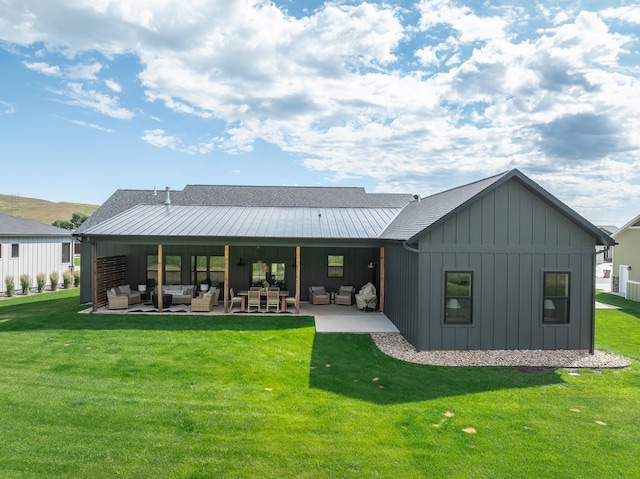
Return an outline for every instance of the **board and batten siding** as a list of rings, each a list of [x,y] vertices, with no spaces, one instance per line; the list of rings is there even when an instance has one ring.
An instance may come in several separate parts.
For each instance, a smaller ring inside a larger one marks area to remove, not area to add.
[[[548,203],[515,180],[511,180],[491,191],[420,238],[418,248],[420,301],[418,321],[423,322],[414,345],[420,350],[569,349],[589,349],[591,345],[591,323],[593,318],[594,238]],[[473,271],[473,321],[471,325],[444,325],[444,271]],[[565,271],[570,273],[570,319],[568,324],[556,325],[542,324],[543,276],[544,271]]]
[[[73,251],[70,252],[70,262],[62,263],[62,243],[68,243],[73,244],[73,238],[61,236],[42,237],[30,236],[3,236],[0,240],[1,255],[0,262],[0,293],[6,293],[5,277],[13,275],[15,291],[21,293],[20,275],[26,274],[30,276],[32,289],[37,286],[36,277],[39,273],[45,274],[47,287],[49,287],[49,274],[55,271],[59,274],[60,282],[62,282],[62,275],[64,271],[68,271],[73,264]],[[19,244],[19,254],[18,258],[12,258],[12,244]]]

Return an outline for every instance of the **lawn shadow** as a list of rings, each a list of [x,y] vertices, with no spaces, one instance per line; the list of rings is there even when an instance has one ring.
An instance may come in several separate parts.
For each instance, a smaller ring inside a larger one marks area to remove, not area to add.
[[[523,388],[554,384],[559,384],[564,382],[555,369],[541,374],[526,374],[509,367],[448,367],[417,365],[388,357],[377,348],[369,335],[345,334],[316,334],[313,343],[309,383],[310,387],[369,402],[382,405],[405,403],[498,390]]]
[[[602,292],[598,292],[596,295],[596,301],[606,304],[618,307],[620,311],[640,319],[640,303],[633,301],[625,299],[625,298],[615,294],[606,293]]]

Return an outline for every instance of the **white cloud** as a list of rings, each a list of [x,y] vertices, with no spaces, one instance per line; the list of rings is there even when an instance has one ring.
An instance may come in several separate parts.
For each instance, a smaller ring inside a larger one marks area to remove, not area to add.
[[[153,146],[160,148],[165,148],[176,149],[181,143],[179,139],[174,136],[167,135],[164,130],[160,129],[154,129],[152,130],[145,130],[144,134],[141,138],[143,141]]]
[[[0,100],[0,114],[11,114],[15,113],[15,109],[13,104],[11,103]]]
[[[122,89],[119,83],[118,83],[112,79],[105,79],[104,82],[107,87],[113,91],[117,93],[121,93]]]
[[[80,64],[70,65],[65,71],[65,77],[74,80],[97,80],[97,74],[102,70],[103,66],[102,64],[95,62],[91,64]]]
[[[26,61],[22,63],[29,69],[45,75],[50,76],[57,77],[62,76],[62,72],[58,66],[52,66],[45,62],[26,62]]]
[[[79,126],[81,126],[100,131],[108,133],[113,133],[116,131],[115,130],[108,128],[103,127],[99,125],[77,120],[71,120],[71,122]]]
[[[68,89],[59,93],[67,98],[66,103],[84,108],[88,108],[113,118],[127,120],[132,118],[136,115],[131,111],[123,107],[119,106],[117,97],[106,95],[93,89],[85,90],[83,85],[79,83],[68,83]]]

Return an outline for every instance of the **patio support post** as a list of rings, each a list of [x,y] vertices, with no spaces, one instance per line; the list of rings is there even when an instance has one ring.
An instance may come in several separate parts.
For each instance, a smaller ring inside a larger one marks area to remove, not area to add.
[[[385,261],[384,263],[385,256],[384,251],[384,247],[380,247],[380,256],[379,260],[380,270],[380,298],[379,309],[380,313],[384,312],[385,288]]]
[[[158,296],[157,294],[158,311],[162,313],[163,307],[163,286],[162,288],[163,282],[163,248],[161,243],[158,246]]]
[[[225,314],[229,312],[229,252],[229,245],[225,245],[224,248],[224,294],[223,298],[224,306],[224,312]]]
[[[296,246],[296,283],[295,302],[296,314],[299,314],[300,308],[300,280],[301,276],[300,253],[300,246]]]
[[[98,283],[97,256],[97,243],[92,243],[93,267],[93,312],[97,311],[97,307]]]

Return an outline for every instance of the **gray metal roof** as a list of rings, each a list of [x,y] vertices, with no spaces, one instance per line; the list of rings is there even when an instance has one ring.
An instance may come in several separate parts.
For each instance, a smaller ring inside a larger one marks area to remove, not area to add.
[[[67,236],[71,237],[72,232],[68,230],[32,220],[16,217],[0,213],[0,236]]]
[[[310,239],[375,239],[401,210],[400,208],[261,207],[257,206],[184,206],[173,204],[169,205],[139,205],[85,230],[84,235],[107,235],[149,237],[162,236],[171,237],[297,238]]]
[[[439,193],[408,204],[398,216],[381,235],[381,239],[408,240],[419,234],[454,211],[504,177],[506,172],[498,175]]]
[[[172,205],[193,206],[197,205],[210,206],[230,206],[336,208],[401,208],[414,199],[411,194],[378,194],[366,193],[365,188],[350,187],[246,186],[197,185],[188,185],[182,190],[170,190],[170,201]],[[77,231],[83,234],[91,227],[133,207],[142,204],[154,205],[163,204],[167,193],[163,190],[118,190],[89,217]]]
[[[266,238],[370,239],[397,240],[412,243],[425,233],[505,182],[514,179],[532,191],[598,240],[600,244],[615,244],[614,240],[516,169],[417,200],[411,194],[369,194],[362,188],[324,187],[278,187],[189,185],[182,191],[170,191],[170,205],[165,205],[166,191],[117,190],[77,231],[84,235],[207,237]]]

